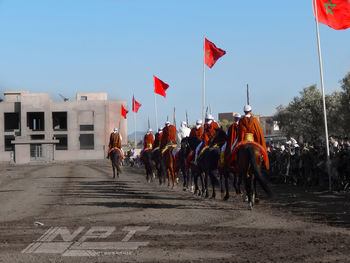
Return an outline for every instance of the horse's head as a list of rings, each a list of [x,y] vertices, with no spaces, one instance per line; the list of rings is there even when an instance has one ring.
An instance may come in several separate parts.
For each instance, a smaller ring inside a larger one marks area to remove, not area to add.
[[[216,128],[218,129],[215,129],[215,132],[213,136],[211,141],[210,142],[210,146],[217,145],[221,147],[226,142],[227,138],[226,132],[220,128]]]
[[[186,137],[182,140],[181,144],[181,148],[183,147],[183,143],[184,143],[184,147],[186,146],[190,148],[190,150],[195,150],[199,143],[201,143],[201,140],[199,138],[195,137]]]

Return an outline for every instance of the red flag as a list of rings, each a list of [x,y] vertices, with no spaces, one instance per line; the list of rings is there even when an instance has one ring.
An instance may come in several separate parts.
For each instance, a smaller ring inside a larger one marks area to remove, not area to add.
[[[154,78],[154,91],[155,93],[160,95],[164,97],[165,98],[166,98],[166,94],[165,92],[169,87],[169,85],[156,77],[155,75]]]
[[[133,95],[132,106],[132,111],[136,113],[137,113],[138,109],[140,108],[142,104],[136,101]]]
[[[338,30],[342,29],[346,29],[350,27],[350,0],[316,0],[318,18],[318,22],[325,24],[334,29]],[[315,1],[313,0],[314,12],[315,14]]]
[[[205,38],[205,55],[204,53],[205,59],[205,64],[210,68],[214,67],[213,66],[220,57],[226,54],[226,51],[216,47],[215,44],[209,41]]]
[[[128,111],[123,107],[125,106],[121,105],[121,114],[126,120],[127,117],[127,115]]]

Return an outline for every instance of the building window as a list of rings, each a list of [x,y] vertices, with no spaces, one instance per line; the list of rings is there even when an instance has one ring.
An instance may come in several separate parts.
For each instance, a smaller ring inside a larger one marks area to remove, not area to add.
[[[30,144],[30,157],[34,159],[41,158],[42,156],[42,144]]]
[[[5,140],[5,151],[14,151],[15,145],[10,142],[13,140],[15,140],[15,137],[11,135],[7,136],[6,134],[4,138]]]
[[[53,130],[56,131],[67,131],[67,112],[52,112]]]
[[[68,142],[67,135],[65,134],[61,134],[57,135],[54,135],[55,139],[60,141],[55,146],[56,151],[57,150],[68,150]]]
[[[44,121],[44,112],[27,112],[27,126],[34,131],[44,131],[45,124]]]
[[[19,113],[15,112],[16,113],[4,113],[4,128],[6,132],[10,131],[14,131],[15,129],[19,129],[20,122],[19,117]]]
[[[94,134],[80,134],[80,149],[83,150],[93,150],[94,148]]]
[[[81,99],[83,101],[87,101],[87,96],[81,96],[80,100]]]
[[[94,125],[80,125],[80,131],[93,131],[94,129]]]

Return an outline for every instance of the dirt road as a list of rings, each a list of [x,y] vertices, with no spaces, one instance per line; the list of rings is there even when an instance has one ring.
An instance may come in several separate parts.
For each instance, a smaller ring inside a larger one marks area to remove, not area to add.
[[[344,208],[336,211],[323,204],[323,210],[316,199],[306,200],[307,195],[291,194],[285,191],[281,194],[277,193],[274,200],[261,202],[250,212],[240,198],[234,198],[227,201],[204,199],[182,191],[181,186],[173,189],[153,183],[147,184],[141,171],[126,169],[119,179],[113,180],[109,163],[105,161],[69,163],[36,166],[1,166],[0,179],[0,262],[124,262],[128,261],[161,262],[175,261],[274,262],[350,262],[350,235],[348,218],[349,200],[347,196],[337,196],[331,200],[344,200]],[[335,218],[340,218],[337,227],[324,223]],[[323,211],[333,216],[322,216]]]

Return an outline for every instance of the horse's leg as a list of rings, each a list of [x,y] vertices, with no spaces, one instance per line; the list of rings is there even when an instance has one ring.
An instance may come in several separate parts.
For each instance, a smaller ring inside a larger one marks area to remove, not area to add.
[[[206,198],[209,197],[208,188],[208,179],[209,175],[208,177],[208,172],[205,172],[204,175],[204,180],[205,192],[205,196]]]
[[[209,174],[212,186],[212,194],[211,198],[215,199],[216,195],[215,188],[216,179],[215,176],[214,171],[209,170]]]
[[[224,177],[223,170],[219,170],[221,171],[217,171],[219,172],[220,188],[221,195],[221,199],[223,199],[224,195]]]
[[[249,208],[252,209],[254,204],[254,182],[253,173],[251,173],[251,175],[246,177],[246,188],[248,200]]]
[[[229,181],[228,183],[229,179],[228,181],[229,177],[229,170],[225,168],[224,167],[224,172],[223,170],[224,175],[225,185],[226,193],[223,199],[224,200],[228,200],[229,198]]]
[[[188,175],[186,171],[185,167],[181,162],[181,169],[183,176],[183,181],[184,179],[183,186],[183,190],[186,191],[188,186]]]
[[[197,194],[199,192],[198,181],[198,171],[194,170],[191,171],[193,171],[192,174],[194,181],[195,188],[194,190],[194,194]]]

